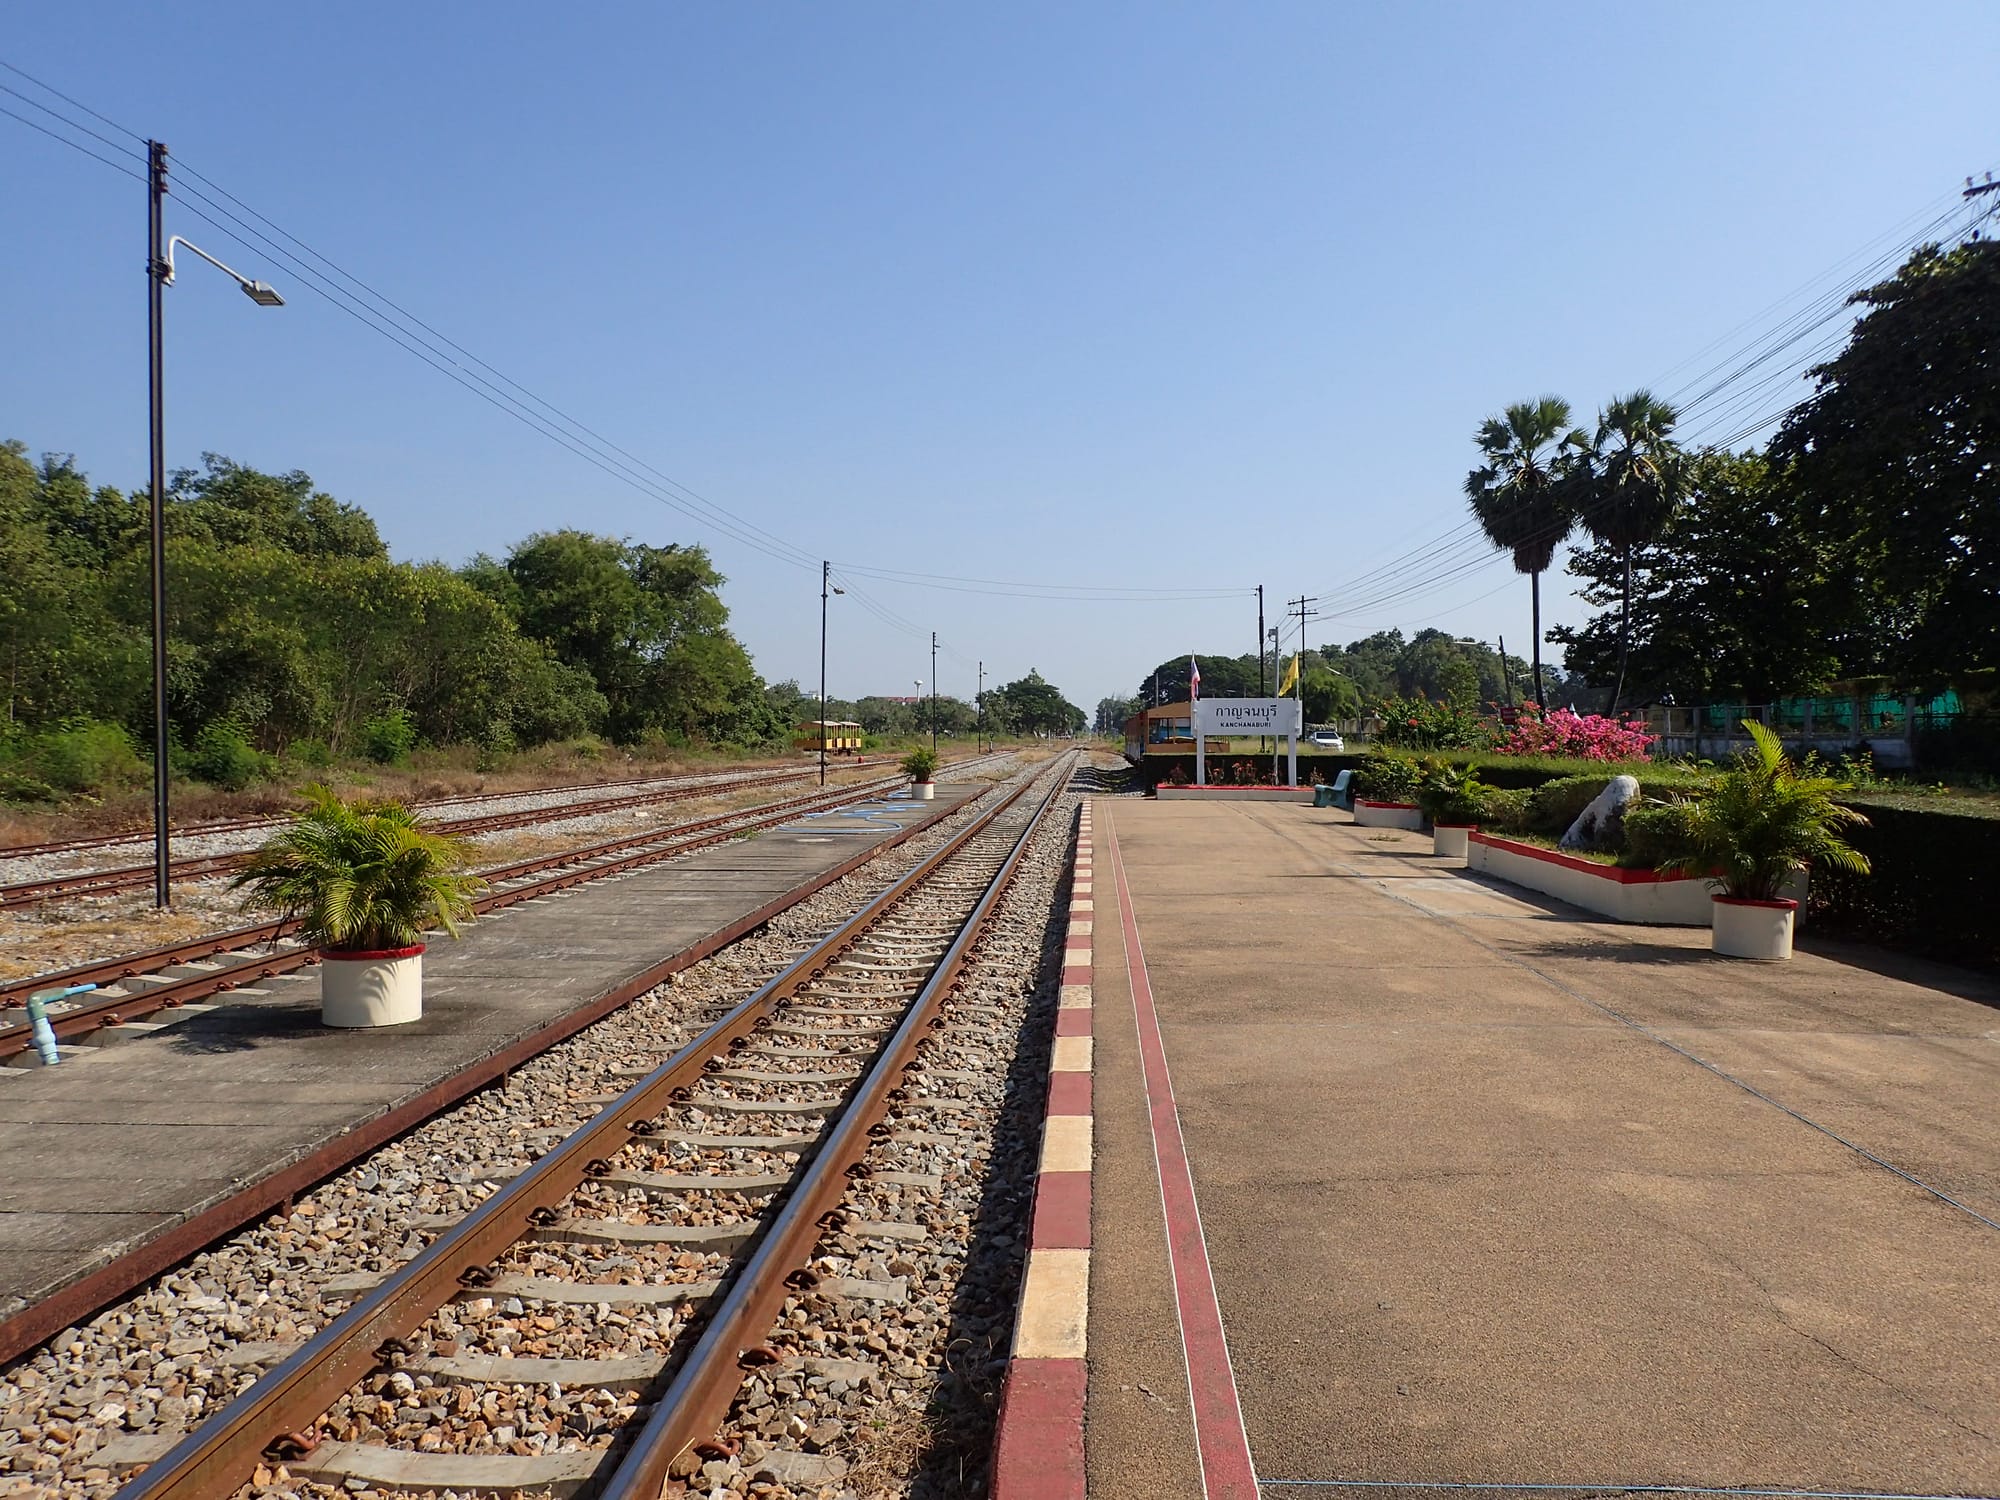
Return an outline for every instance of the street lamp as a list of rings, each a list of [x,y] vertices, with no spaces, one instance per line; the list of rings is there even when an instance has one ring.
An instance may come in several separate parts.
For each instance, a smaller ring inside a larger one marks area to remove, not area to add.
[[[267,283],[247,278],[177,235],[163,244],[163,204],[167,191],[167,149],[162,142],[148,141],[149,253],[147,272],[149,285],[150,522],[152,647],[154,705],[155,908],[164,910],[170,907],[169,793],[164,528],[164,493],[163,290],[174,282],[173,249],[180,245],[231,276],[254,302],[263,307],[284,306],[282,297]]]
[[[820,565],[820,786],[826,786],[826,595],[830,589],[835,594],[847,594],[845,588],[831,588],[834,581],[834,565],[823,561]]]

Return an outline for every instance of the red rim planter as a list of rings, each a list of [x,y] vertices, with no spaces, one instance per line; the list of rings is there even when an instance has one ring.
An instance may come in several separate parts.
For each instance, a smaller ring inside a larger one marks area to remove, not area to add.
[[[1468,857],[1470,835],[1477,831],[1477,824],[1433,823],[1433,852],[1436,857],[1464,860]]]
[[[1354,821],[1357,826],[1406,829],[1412,831],[1422,831],[1423,821],[1421,810],[1413,803],[1385,801],[1357,797],[1354,802]]]
[[[379,950],[321,950],[322,1024],[346,1028],[378,1027],[405,1024],[422,1018],[422,958],[426,944]]]
[[[1798,902],[1791,899],[1752,899],[1717,894],[1712,897],[1713,913],[1711,947],[1715,954],[1762,961],[1782,961],[1791,958]]]

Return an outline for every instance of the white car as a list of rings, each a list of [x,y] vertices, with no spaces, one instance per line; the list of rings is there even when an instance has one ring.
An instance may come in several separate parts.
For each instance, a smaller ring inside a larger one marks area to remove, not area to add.
[[[1337,751],[1344,751],[1344,741],[1341,735],[1331,730],[1312,731],[1307,737],[1308,743],[1318,748]]]

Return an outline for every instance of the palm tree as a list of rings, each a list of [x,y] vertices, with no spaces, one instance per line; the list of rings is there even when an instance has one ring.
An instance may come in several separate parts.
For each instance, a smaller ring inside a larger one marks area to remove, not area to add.
[[[1682,451],[1670,435],[1678,413],[1643,389],[1608,403],[1599,417],[1590,472],[1577,517],[1594,539],[1619,551],[1623,567],[1618,680],[1610,704],[1615,716],[1621,700],[1629,661],[1633,550],[1658,538],[1686,493],[1688,468]]]
[[[1574,525],[1573,496],[1587,440],[1580,431],[1570,430],[1571,407],[1559,397],[1546,395],[1531,401],[1516,403],[1482,423],[1474,437],[1486,461],[1468,475],[1464,486],[1474,515],[1495,548],[1511,551],[1516,571],[1530,576],[1533,614],[1532,658],[1537,705],[1546,711],[1542,672],[1539,578]]]

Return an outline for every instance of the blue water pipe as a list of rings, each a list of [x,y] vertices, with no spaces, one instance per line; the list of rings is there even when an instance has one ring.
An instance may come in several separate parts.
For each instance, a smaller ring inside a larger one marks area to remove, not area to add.
[[[59,1061],[58,1045],[47,1014],[47,1003],[97,989],[96,984],[82,984],[65,988],[36,992],[30,995],[27,1006],[34,1045],[44,1065],[55,1066]]]

